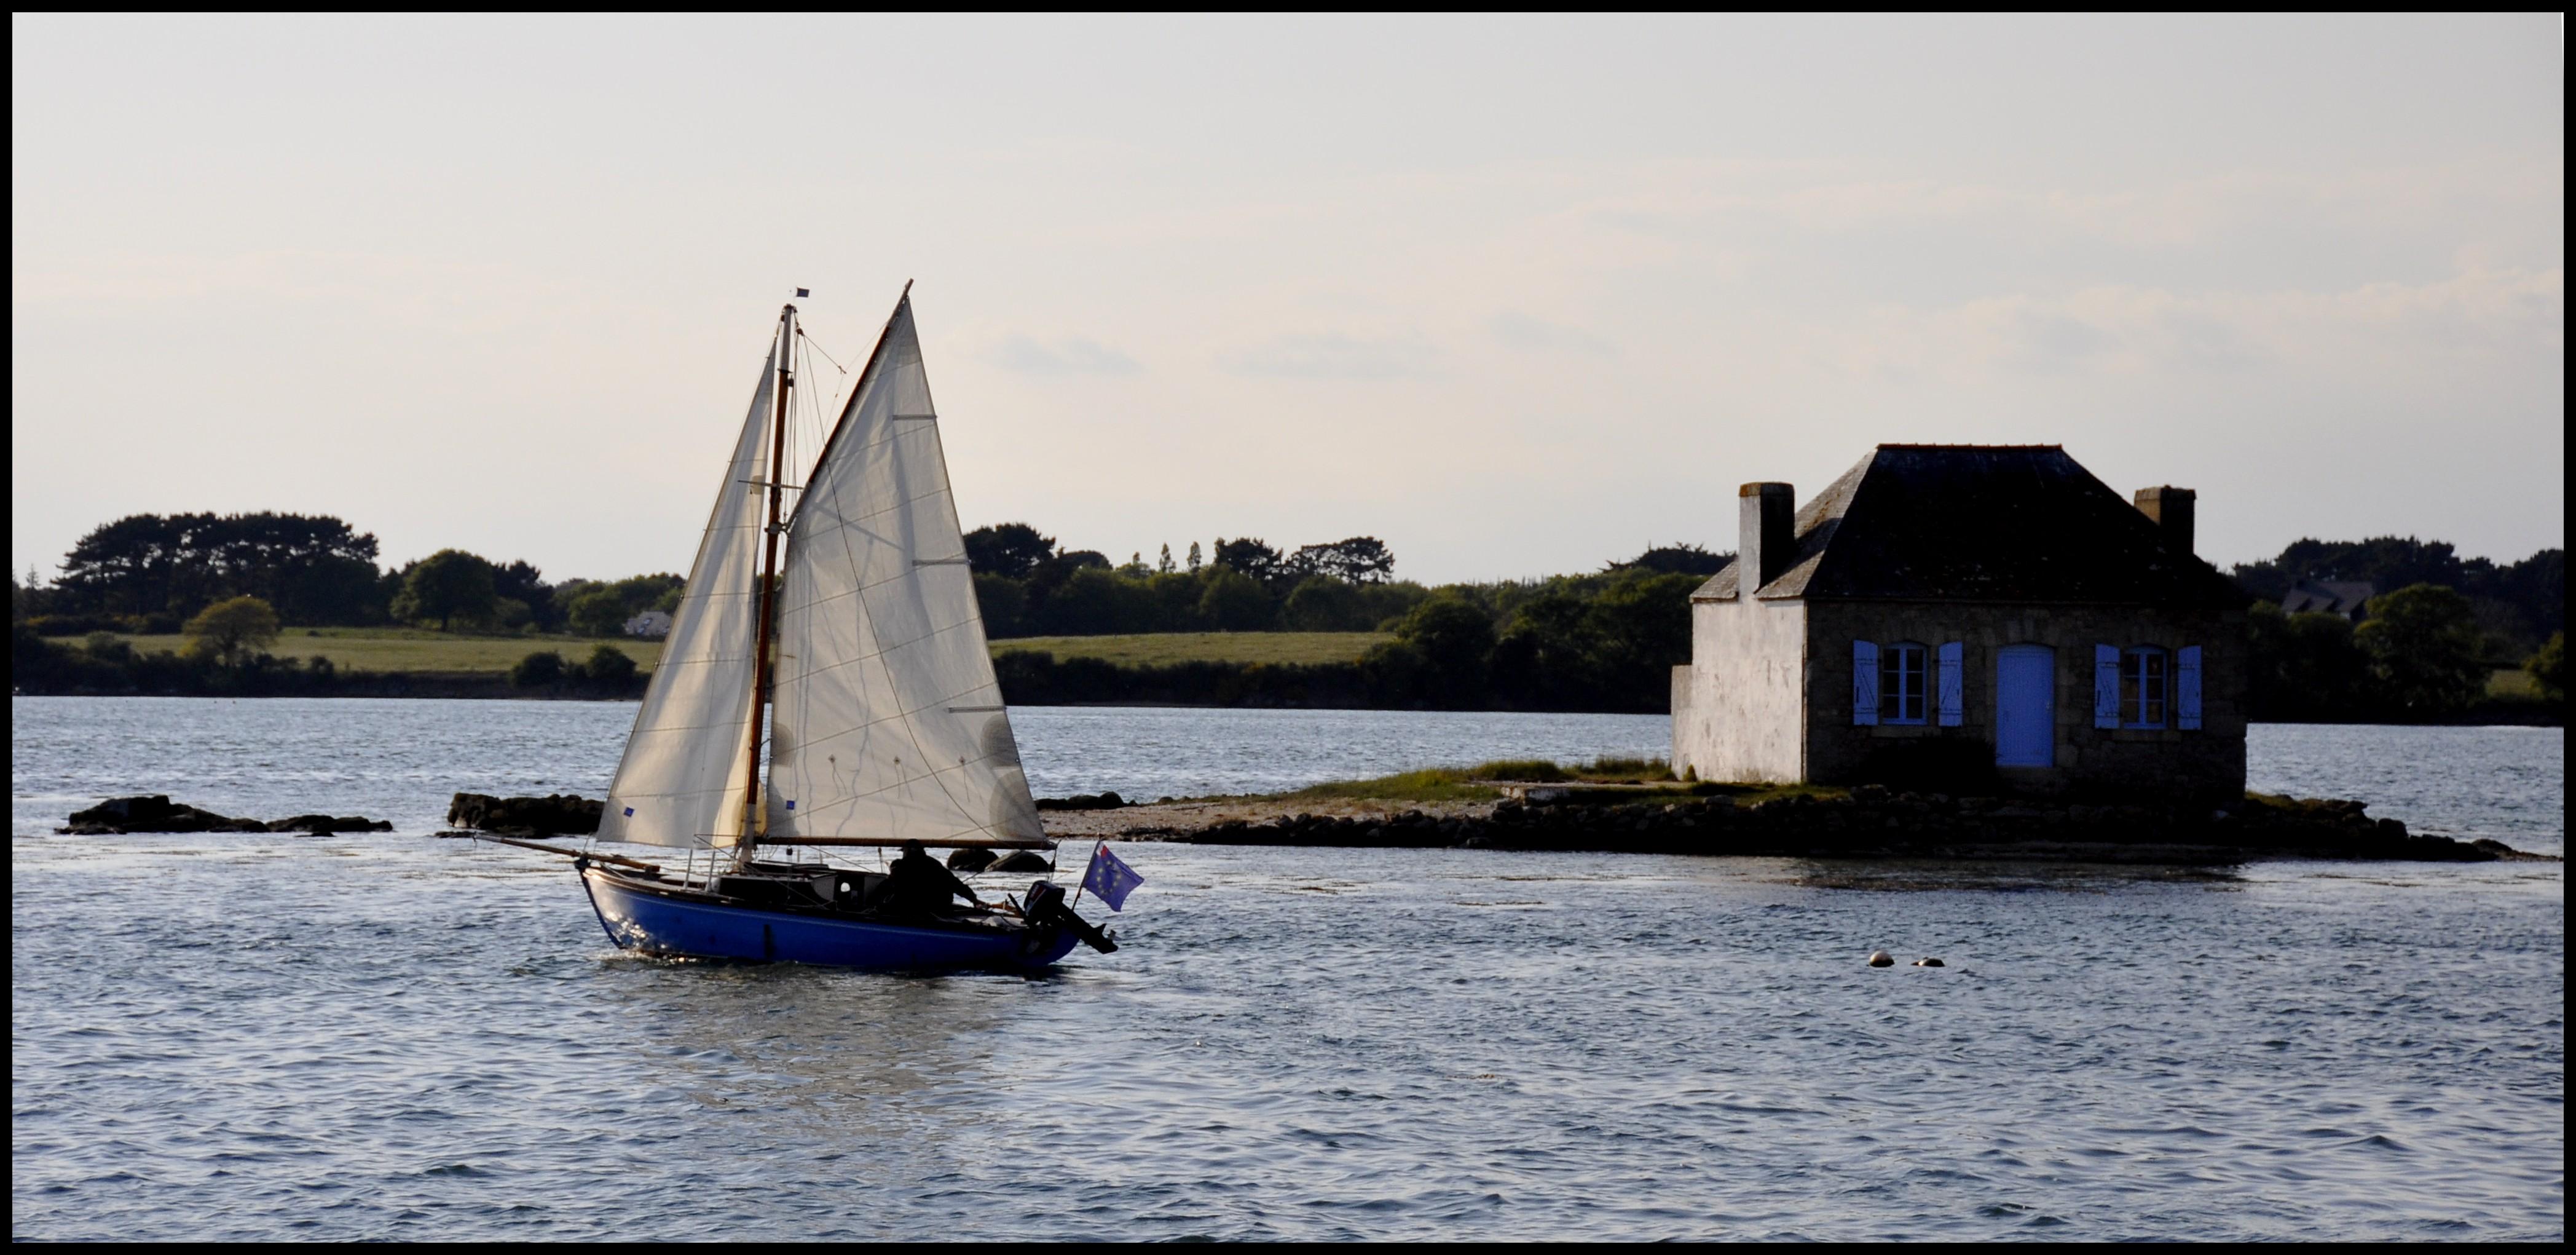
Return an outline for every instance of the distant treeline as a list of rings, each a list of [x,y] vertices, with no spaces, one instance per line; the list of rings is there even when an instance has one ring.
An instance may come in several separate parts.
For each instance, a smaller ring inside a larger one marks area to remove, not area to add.
[[[598,646],[586,660],[572,661],[542,650],[508,674],[375,672],[337,667],[328,657],[279,656],[258,648],[230,655],[194,637],[187,650],[140,650],[114,633],[98,632],[75,644],[45,639],[30,621],[12,624],[11,678],[14,690],[26,694],[276,697],[300,696],[633,698],[642,695],[645,679],[630,656],[612,646]]]
[[[2351,543],[2304,539],[2291,543],[2274,559],[2235,566],[2232,577],[2254,599],[2280,604],[2299,582],[2361,581],[2373,584],[2382,594],[2422,583],[2453,589],[2466,598],[2480,634],[2489,642],[2489,655],[2501,665],[2513,665],[2565,626],[2565,568],[2563,548],[2542,549],[2524,560],[2501,566],[2485,558],[2460,558],[2451,543],[2381,536]]]
[[[1657,546],[1591,574],[1434,587],[1396,579],[1394,550],[1367,535],[1283,550],[1243,537],[1114,564],[1100,551],[1067,549],[1025,522],[970,531],[964,542],[990,637],[1202,631],[1389,631],[1397,637],[1353,663],[1300,665],[1198,663],[1142,668],[1028,652],[999,662],[1006,697],[1015,702],[1148,702],[1657,712],[1667,708],[1669,667],[1689,660],[1688,593],[1732,558],[1688,544]],[[676,608],[684,581],[671,573],[547,583],[535,567],[448,549],[391,570],[377,565],[377,541],[333,517],[264,513],[136,515],[96,528],[67,554],[58,579],[13,581],[13,681],[25,692],[324,692],[359,682],[321,663],[274,659],[258,652],[140,654],[97,635],[78,647],[40,639],[101,633],[173,633],[217,603],[254,597],[296,626],[403,623],[457,630],[614,636],[639,611]],[[2256,719],[2345,721],[2458,717],[2484,699],[2488,673],[2527,664],[2538,694],[2558,701],[2565,611],[2563,549],[2546,549],[2511,565],[2458,556],[2450,544],[2385,537],[2353,542],[2297,541],[2272,560],[2236,566],[2233,575],[2253,603],[2250,707]],[[630,693],[637,679],[543,650],[522,665],[510,691],[576,696]],[[2302,581],[2370,581],[2381,593],[2360,626],[2329,614],[2282,615],[2277,603]]]
[[[527,561],[498,562],[450,548],[392,569],[378,567],[378,540],[335,517],[262,512],[246,514],[132,515],[92,530],[66,555],[56,580],[13,580],[13,622],[33,619],[42,635],[60,636],[102,631],[168,635],[213,603],[248,595],[269,604],[283,622],[300,626],[364,626],[400,623],[468,631],[617,635],[625,621],[643,610],[675,608],[683,580],[672,574],[638,575],[615,581],[572,579],[549,584]]]
[[[2522,667],[2542,702],[2563,703],[2564,551],[2553,547],[2502,567],[2484,558],[2461,559],[2449,543],[2382,536],[2358,542],[2296,541],[2274,559],[2235,567],[2235,580],[2252,599],[2248,709],[2257,720],[2296,722],[2416,722],[2478,717],[2507,718],[2521,714],[2489,699],[2490,676],[2496,671]],[[2369,582],[2377,591],[2359,625],[2328,613],[2283,614],[2280,603],[2300,582]]]

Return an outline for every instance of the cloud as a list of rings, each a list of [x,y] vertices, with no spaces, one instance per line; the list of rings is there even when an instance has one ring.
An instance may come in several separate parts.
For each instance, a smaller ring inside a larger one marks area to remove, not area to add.
[[[1220,359],[1225,369],[1237,375],[1318,379],[1381,380],[1429,375],[1438,351],[1418,337],[1365,339],[1339,334],[1280,336],[1265,344],[1236,352]]]
[[[1610,342],[1576,327],[1548,322],[1516,311],[1504,311],[1487,322],[1488,331],[1507,348],[1526,351],[1566,351],[1601,356],[1614,356],[1617,350]]]
[[[1028,336],[1012,336],[986,353],[987,360],[1005,369],[1029,375],[1127,375],[1139,373],[1143,367],[1124,353],[1079,336],[1063,339],[1050,346]]]

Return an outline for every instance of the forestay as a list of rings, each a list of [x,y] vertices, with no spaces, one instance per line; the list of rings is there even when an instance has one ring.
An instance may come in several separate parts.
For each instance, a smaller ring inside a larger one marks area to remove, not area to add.
[[[757,610],[757,568],[767,444],[776,376],[774,349],[750,406],[661,656],[649,684],[604,809],[597,839],[681,847],[737,844],[745,817]]]
[[[768,830],[772,837],[879,837],[936,842],[954,837],[1036,839],[1043,835],[990,661],[908,299],[899,304],[789,523],[781,582],[772,697]]]

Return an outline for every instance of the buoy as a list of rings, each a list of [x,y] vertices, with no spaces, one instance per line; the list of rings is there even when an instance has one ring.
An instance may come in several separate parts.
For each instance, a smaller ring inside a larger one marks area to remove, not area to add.
[[[1867,961],[1870,967],[1886,967],[1894,965],[1894,960],[1888,952],[1882,950],[1871,953]]]
[[[1925,957],[1916,961],[1914,965],[1918,967],[1937,968],[1945,966],[1944,962],[1936,957]]]

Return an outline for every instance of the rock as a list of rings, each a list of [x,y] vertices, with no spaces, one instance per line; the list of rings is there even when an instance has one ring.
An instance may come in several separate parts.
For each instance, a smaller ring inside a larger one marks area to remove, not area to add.
[[[67,817],[70,826],[58,831],[79,836],[139,832],[190,832],[230,830],[237,820],[190,806],[172,804],[164,794],[109,799]]]
[[[341,832],[389,832],[394,829],[389,821],[372,820],[359,816],[345,816],[335,817],[318,814],[308,814],[270,822],[265,825],[265,830],[273,832],[300,832],[312,835],[328,835]]]
[[[460,792],[453,795],[447,821],[451,826],[520,836],[585,835],[597,832],[604,803],[571,795],[499,798],[488,795]]]
[[[1888,952],[1881,950],[1870,954],[1867,961],[1869,966],[1876,968],[1893,966],[1895,961]]]
[[[1053,871],[1053,862],[1034,851],[1018,850],[1011,853],[992,864],[989,870],[1005,872]]]
[[[1115,791],[1106,791],[1095,795],[1074,795],[1063,799],[1044,798],[1035,800],[1036,808],[1042,810],[1094,810],[1117,809],[1125,807],[1129,804]]]
[[[1946,966],[1940,958],[1927,956],[1916,961],[1913,966],[1929,968],[1938,968]]]
[[[314,814],[268,823],[249,818],[229,817],[182,804],[171,804],[165,794],[111,799],[68,816],[69,824],[56,832],[67,835],[107,835],[131,833],[228,832],[306,832],[318,835],[343,831],[392,831],[391,823],[354,816],[334,817]]]
[[[953,851],[946,861],[946,866],[952,870],[974,873],[990,869],[997,860],[997,856],[989,849],[977,847],[965,847]]]

